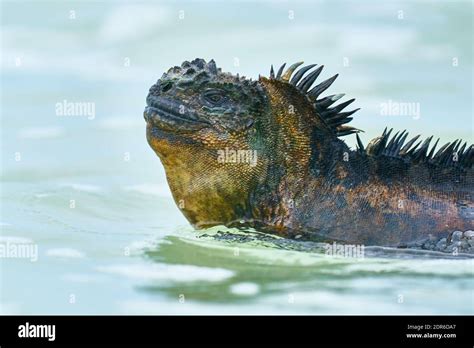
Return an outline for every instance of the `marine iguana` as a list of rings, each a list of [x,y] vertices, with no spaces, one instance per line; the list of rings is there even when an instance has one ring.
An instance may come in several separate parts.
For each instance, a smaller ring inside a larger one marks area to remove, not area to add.
[[[196,59],[171,68],[150,88],[144,115],[147,125],[147,141],[162,161],[174,200],[190,223],[198,229],[217,225],[254,227],[262,231],[290,238],[320,241],[333,241],[370,245],[402,247],[430,236],[439,239],[453,231],[474,229],[473,177],[474,147],[459,139],[443,145],[436,151],[438,141],[430,148],[432,137],[418,141],[419,135],[408,140],[408,133],[403,131],[392,134],[392,130],[387,130],[364,146],[358,134],[360,130],[347,125],[357,110],[343,111],[354,99],[334,105],[344,94],[321,96],[338,75],[312,86],[324,67],[313,64],[298,69],[302,62],[295,63],[285,70],[285,64],[275,73],[272,65],[269,78],[260,76],[257,81],[224,72],[211,60]],[[351,150],[340,137],[356,133],[357,147]],[[249,156],[254,154],[257,160],[249,162]]]

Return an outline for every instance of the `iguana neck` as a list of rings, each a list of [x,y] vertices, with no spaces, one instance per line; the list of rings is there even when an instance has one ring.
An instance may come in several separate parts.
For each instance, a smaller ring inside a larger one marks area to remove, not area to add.
[[[348,149],[343,142],[331,133],[327,126],[314,116],[314,110],[308,100],[292,87],[277,80],[261,79],[269,98],[271,107],[270,113],[271,118],[261,126],[265,127],[266,133],[271,134],[266,141],[265,147],[269,155],[269,164],[264,178],[252,193],[249,198],[252,207],[251,218],[254,224],[263,229],[270,225],[273,232],[277,231],[286,236],[291,235],[290,229],[292,212],[303,196],[308,195],[308,183],[315,181],[317,176],[323,178],[323,172],[330,168],[326,164],[326,159],[337,158],[342,151]]]

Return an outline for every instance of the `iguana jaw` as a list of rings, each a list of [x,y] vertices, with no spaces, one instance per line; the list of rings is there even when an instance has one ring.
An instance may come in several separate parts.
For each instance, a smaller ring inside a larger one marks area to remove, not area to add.
[[[179,106],[161,97],[155,97],[153,104],[145,109],[145,118],[147,122],[147,140],[151,147],[159,157],[165,169],[166,175],[174,200],[181,211],[192,225],[198,228],[204,228],[216,225],[223,225],[242,219],[249,214],[249,195],[257,184],[259,178],[264,178],[268,162],[266,156],[250,144],[248,138],[250,134],[244,131],[231,133],[226,133],[188,114],[180,115],[168,110],[176,110]],[[234,163],[226,157],[223,162],[220,153],[227,150],[247,150],[253,153],[258,151],[256,163]]]
[[[267,164],[264,158],[259,158],[257,163],[254,167],[247,164],[221,163],[218,159],[218,149],[210,148],[208,145],[204,146],[200,141],[198,132],[189,134],[189,137],[170,135],[163,135],[161,131],[149,125],[147,127],[148,142],[160,158],[165,169],[166,175],[174,200],[181,211],[192,225],[199,229],[217,225],[223,225],[242,218],[249,213],[248,198],[250,193],[258,182],[257,178],[264,177],[265,168]]]

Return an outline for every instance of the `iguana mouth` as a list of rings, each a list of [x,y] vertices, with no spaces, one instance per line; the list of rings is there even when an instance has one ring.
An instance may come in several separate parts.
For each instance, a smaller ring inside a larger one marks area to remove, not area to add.
[[[157,96],[147,99],[147,105],[144,111],[144,118],[149,125],[154,126],[162,130],[172,132],[187,132],[201,129],[209,125],[208,123],[202,120],[199,120],[197,114],[192,110],[185,107],[181,104],[173,100]]]

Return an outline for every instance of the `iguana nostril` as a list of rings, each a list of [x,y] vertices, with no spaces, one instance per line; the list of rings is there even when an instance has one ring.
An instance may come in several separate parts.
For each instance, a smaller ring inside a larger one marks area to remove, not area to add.
[[[172,82],[166,82],[162,87],[161,89],[163,93],[164,93],[168,91],[172,88],[173,85]]]

